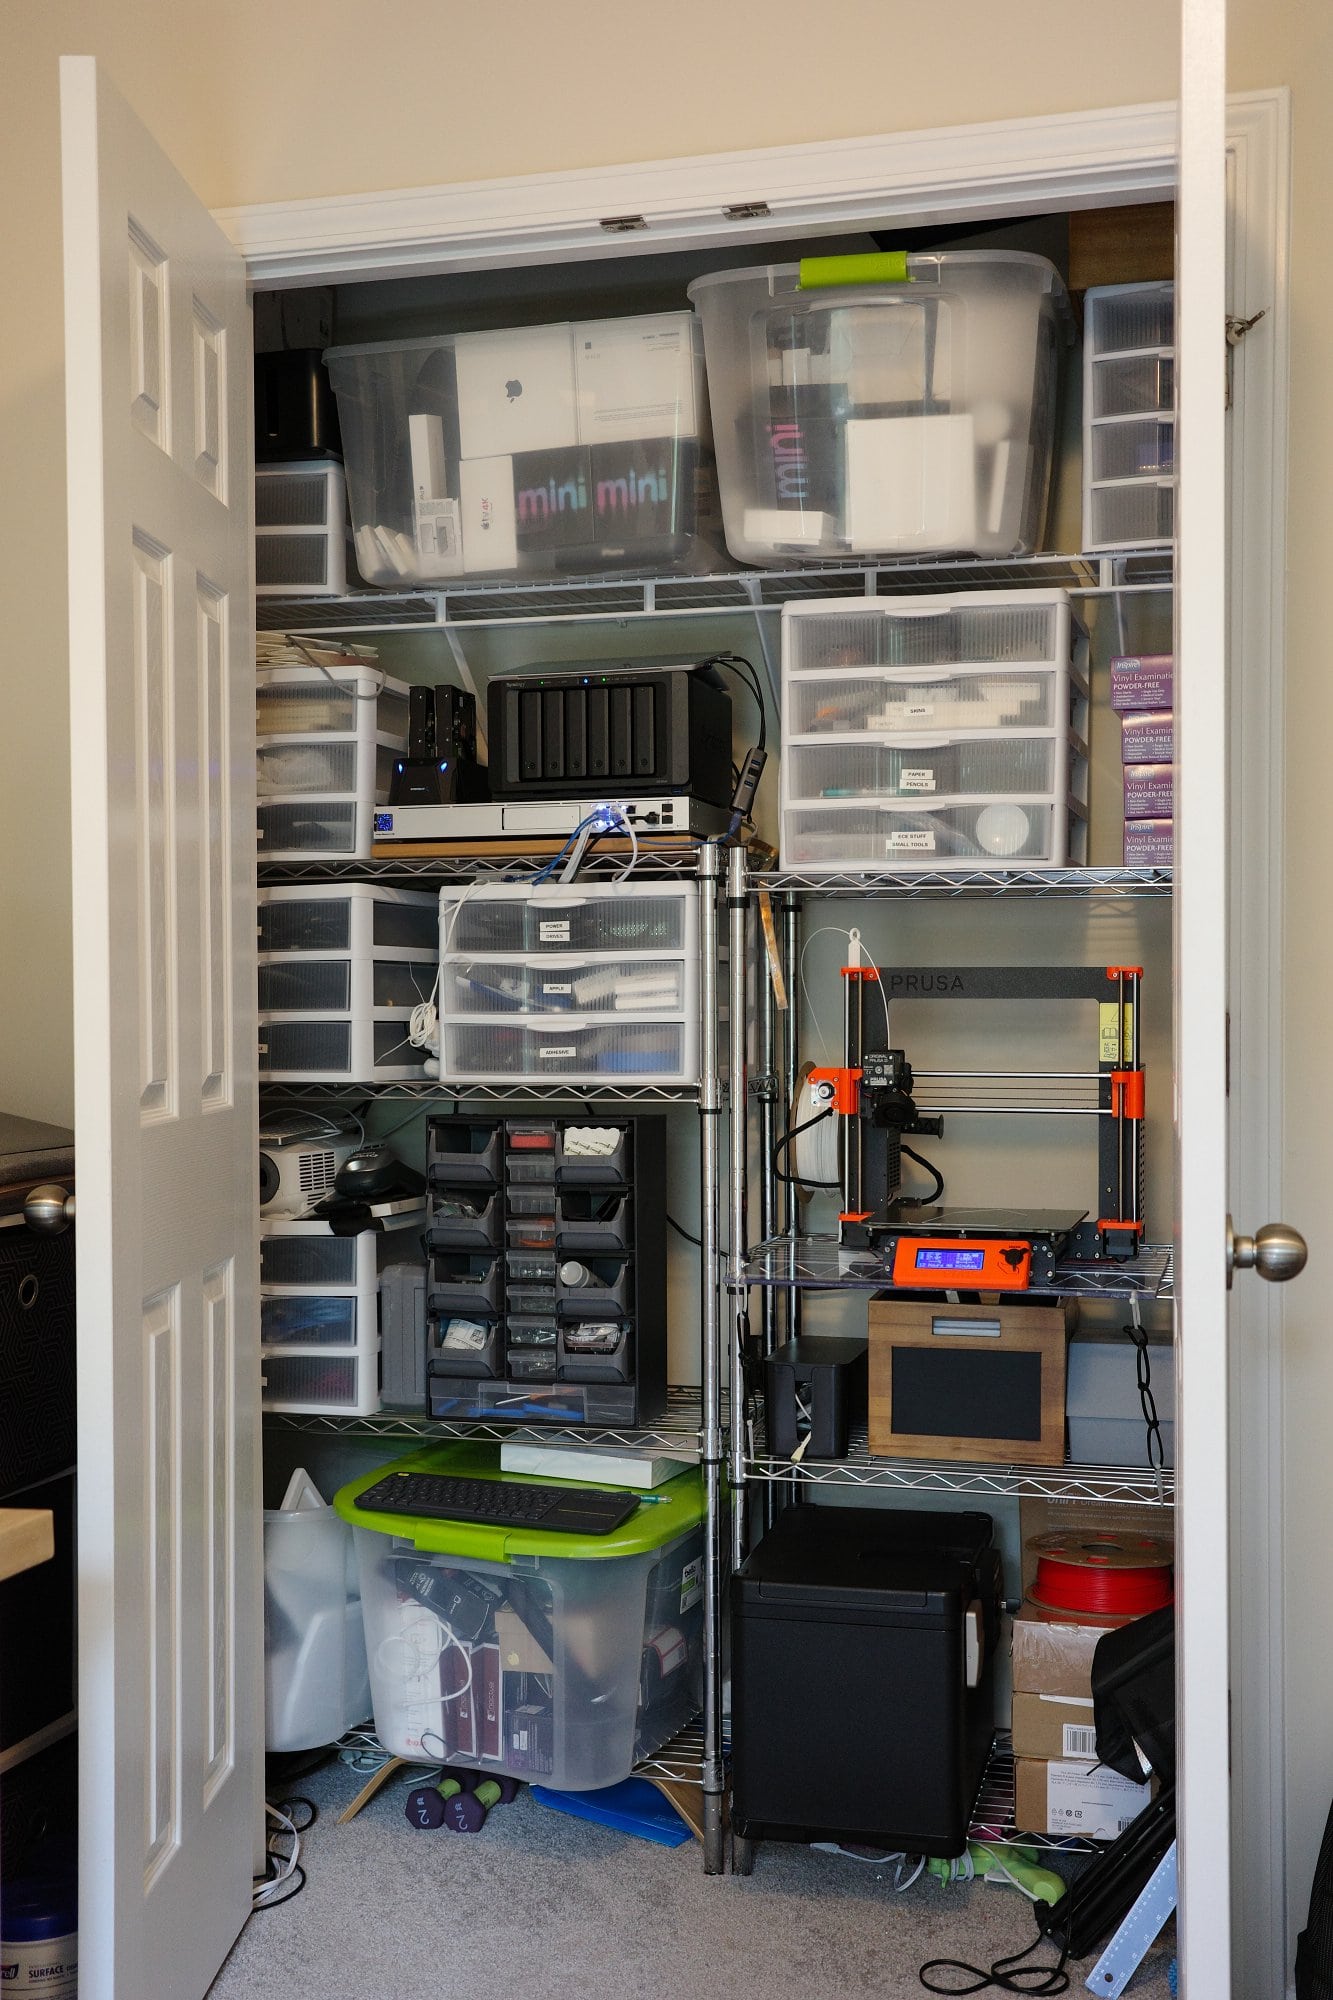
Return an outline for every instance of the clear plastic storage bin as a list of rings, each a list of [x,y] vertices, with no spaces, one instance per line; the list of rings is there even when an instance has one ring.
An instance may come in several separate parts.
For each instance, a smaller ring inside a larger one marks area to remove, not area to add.
[[[1009,591],[946,597],[822,600],[783,607],[782,678],[785,736],[782,778],[781,865],[810,871],[1063,865],[1086,859],[1088,644],[1063,592]]]
[[[701,342],[692,314],[670,312],[638,317],[474,332],[331,349],[325,356],[338,403],[358,567],[368,582],[392,588],[473,576],[542,577],[632,568],[657,571],[692,566],[705,554],[712,472]]]
[[[575,892],[561,885],[502,884],[465,893],[447,888],[440,894],[440,1075],[449,1080],[503,1081],[516,1077],[555,1076],[565,1081],[694,1083],[698,1077],[697,890],[694,884],[623,884],[590,885]]]
[[[702,1698],[703,1483],[695,1470],[655,1488],[651,1500],[613,1534],[592,1537],[358,1512],[355,1497],[382,1475],[371,1472],[342,1489],[333,1504],[355,1532],[376,1730],[386,1749],[411,1761],[455,1763],[572,1790],[613,1785],[693,1718]],[[499,1447],[469,1443],[425,1448],[397,1465],[511,1480],[522,1476],[499,1473]]]
[[[304,1472],[294,1474],[281,1509],[264,1510],[266,1749],[271,1753],[292,1753],[331,1744],[371,1714],[371,1697],[353,1532],[321,1498]]]
[[[260,860],[307,859],[323,854],[362,859],[370,858],[375,806],[387,802],[394,760],[406,752],[408,740],[408,687],[370,667],[340,666],[323,673],[316,666],[260,668],[257,689],[257,820]]]
[[[1170,280],[1143,284],[1090,288],[1085,296],[1083,476],[1084,545],[1088,550],[1162,545],[1170,541],[1174,532],[1175,420],[1174,288]]]
[[[737,560],[765,564],[945,552],[1003,555],[1029,552],[1039,545],[1048,492],[1054,431],[1058,346],[1071,325],[1065,289],[1053,265],[1042,257],[1017,252],[957,251],[917,255],[822,259],[703,275],[688,287],[703,327],[727,545]]]

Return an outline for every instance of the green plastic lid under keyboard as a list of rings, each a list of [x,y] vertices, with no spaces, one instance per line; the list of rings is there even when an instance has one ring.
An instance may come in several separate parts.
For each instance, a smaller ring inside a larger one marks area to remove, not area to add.
[[[534,1556],[581,1560],[621,1558],[655,1551],[699,1524],[704,1516],[703,1478],[699,1470],[686,1471],[641,1495],[638,1511],[610,1535],[593,1536],[357,1510],[356,1497],[390,1471],[430,1471],[472,1478],[491,1478],[524,1485],[559,1485],[549,1473],[534,1477],[501,1471],[499,1445],[469,1440],[428,1445],[353,1480],[337,1492],[332,1503],[340,1517],[354,1526],[412,1541],[419,1550],[499,1563]],[[597,1482],[581,1478],[570,1485],[595,1486]]]

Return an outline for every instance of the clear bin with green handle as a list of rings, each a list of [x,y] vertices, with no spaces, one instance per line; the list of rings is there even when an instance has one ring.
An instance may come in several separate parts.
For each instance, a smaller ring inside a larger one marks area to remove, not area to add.
[[[694,279],[687,292],[701,318],[727,546],[736,560],[767,565],[948,553],[1008,556],[1040,547],[1051,470],[1059,346],[1073,334],[1067,295],[1053,264],[1034,254],[999,251],[947,251],[916,255],[890,252],[717,272]]]
[[[355,1498],[390,1469],[534,1482],[500,1470],[498,1446],[470,1441],[428,1446],[344,1486],[333,1505],[355,1531],[376,1731],[388,1751],[410,1760],[459,1764],[536,1780],[557,1789],[589,1789],[616,1783],[695,1716],[701,1704],[703,1664],[703,1482],[693,1469],[641,1495],[637,1513],[609,1536],[590,1536],[359,1511]]]

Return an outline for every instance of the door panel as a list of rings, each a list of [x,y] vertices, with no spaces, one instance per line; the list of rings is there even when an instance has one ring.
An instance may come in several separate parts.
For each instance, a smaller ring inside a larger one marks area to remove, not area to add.
[[[73,795],[80,1477],[81,1991],[92,2000],[200,2000],[250,1908],[250,1871],[262,1812],[262,1577],[258,1447],[252,558],[248,311],[242,261],[88,58],[62,62]]]
[[[1177,211],[1176,328],[1179,443],[1176,618],[1177,761],[1175,930],[1177,1405],[1177,1686],[1182,1992],[1188,2000],[1212,2000],[1231,1991],[1228,1610],[1228,1320],[1225,1263],[1227,1195],[1227,844],[1226,223],[1225,0],[1182,0],[1180,164]]]

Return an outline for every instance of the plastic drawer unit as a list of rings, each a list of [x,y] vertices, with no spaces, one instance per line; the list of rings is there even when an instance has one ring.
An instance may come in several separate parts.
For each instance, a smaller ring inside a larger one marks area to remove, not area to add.
[[[316,1221],[260,1220],[260,1271],[261,1407],[290,1412],[373,1415],[380,1407],[378,1290],[381,1267],[404,1256],[421,1230],[425,1208],[384,1219],[383,1228],[350,1236],[334,1235],[328,1223]]]
[[[787,1507],[731,1580],[733,1723],[733,1827],[746,1838],[847,1841],[938,1856],[960,1855],[994,1733],[994,1679],[1002,1595],[1001,1563],[986,1514],[808,1506]]]
[[[345,594],[349,584],[347,559],[348,522],[344,472],[340,463],[309,462],[257,465],[255,476],[256,596],[335,596]]]
[[[319,856],[370,859],[375,806],[387,802],[394,759],[406,752],[408,741],[408,687],[370,667],[338,666],[325,672],[316,667],[283,666],[259,669],[257,689],[257,824],[260,860],[307,860]]]
[[[449,1081],[499,1081],[549,1077],[580,1084],[692,1084],[698,1081],[698,904],[695,884],[625,883],[580,887],[505,884],[464,892],[447,888],[440,893],[440,1075]]]
[[[1169,545],[1174,531],[1176,462],[1175,431],[1174,287],[1170,281],[1090,288],[1085,297],[1083,453],[1083,546],[1091,550]]]
[[[633,568],[659,571],[696,565],[709,551],[701,531],[712,525],[699,497],[712,491],[712,463],[698,326],[683,310],[638,317],[481,331],[330,349],[325,357],[338,402],[358,568],[369,583],[390,587],[485,575],[532,578]]]
[[[355,1529],[376,1731],[385,1749],[412,1762],[456,1763],[577,1791],[616,1783],[695,1716],[702,1699],[702,1584],[704,1495],[700,1473],[690,1470],[659,1486],[619,1530],[593,1538],[530,1529],[358,1512],[355,1497],[382,1475],[376,1470],[341,1489],[333,1504]],[[468,1443],[425,1448],[398,1462],[398,1467],[515,1480],[522,1476],[500,1473],[498,1446]]]
[[[665,1406],[667,1347],[665,1307],[665,1128],[659,1115],[599,1119],[587,1113],[575,1116],[514,1116],[475,1121],[458,1115],[430,1119],[427,1129],[426,1389],[431,1415],[456,1420],[508,1416],[512,1421],[634,1425],[651,1421]]]
[[[1054,266],[1039,256],[1011,252],[956,251],[921,255],[833,258],[715,273],[695,279],[688,292],[702,318],[726,538],[738,561],[766,564],[952,552],[999,556],[1031,552],[1040,544],[1050,479],[1059,347],[1072,330],[1066,294]]]
[[[372,1082],[421,1078],[429,1051],[409,1040],[413,1009],[433,996],[438,974],[437,899],[433,893],[342,883],[261,890],[258,897],[260,1073],[265,1080]]]
[[[853,598],[783,606],[782,687],[785,742],[781,778],[781,865],[810,873],[904,869],[963,870],[996,865],[1057,866],[1086,861],[1088,683],[1086,634],[1072,615],[1065,592],[999,591],[953,597]]]

